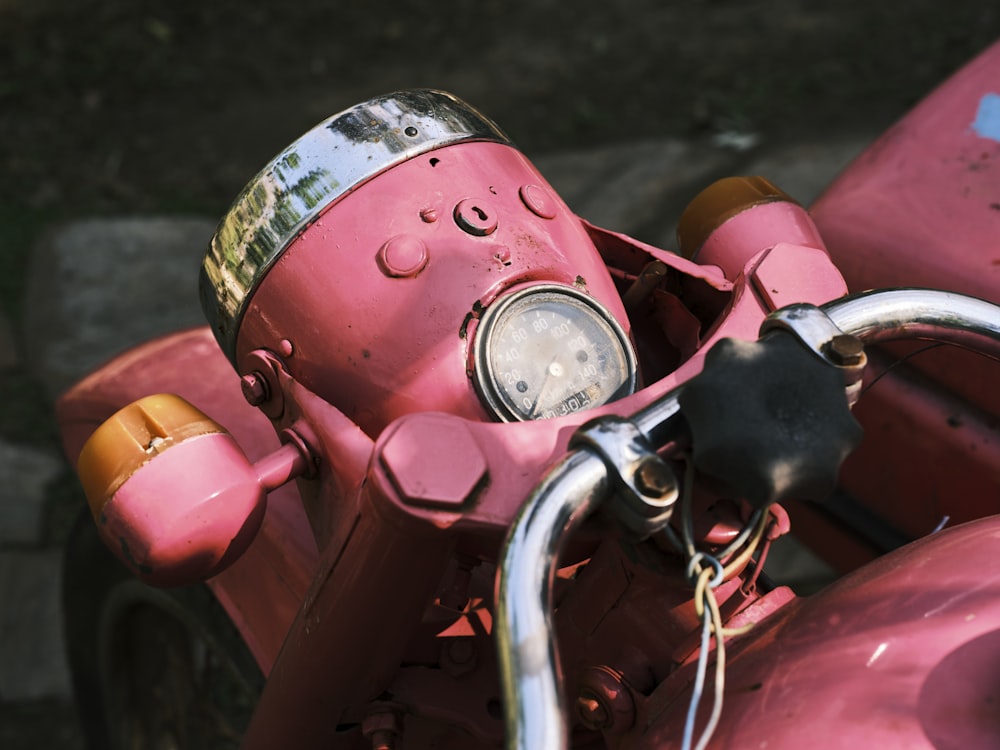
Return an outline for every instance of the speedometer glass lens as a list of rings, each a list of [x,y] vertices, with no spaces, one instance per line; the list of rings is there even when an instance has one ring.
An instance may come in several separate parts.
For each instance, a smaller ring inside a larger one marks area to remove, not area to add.
[[[611,314],[594,299],[570,287],[545,285],[527,288],[499,300],[488,309],[477,330],[475,345],[475,381],[480,397],[495,415],[506,422],[555,418],[610,402],[633,393],[636,385],[635,355],[623,330]]]

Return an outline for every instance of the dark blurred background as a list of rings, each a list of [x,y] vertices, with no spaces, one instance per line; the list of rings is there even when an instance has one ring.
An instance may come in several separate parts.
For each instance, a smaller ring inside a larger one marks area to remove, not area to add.
[[[0,198],[8,221],[26,214],[195,210],[221,212],[245,180],[271,155],[318,121],[371,95],[405,87],[437,87],[457,93],[496,119],[529,154],[665,136],[691,137],[722,130],[754,131],[766,139],[815,138],[826,132],[889,123],[955,68],[1000,35],[1000,6],[993,0],[934,1],[924,0],[843,0],[839,2],[716,0],[616,0],[609,2],[464,0],[379,2],[188,0],[0,0],[0,163],[4,176]]]
[[[529,156],[651,139],[709,140],[721,134],[761,145],[819,141],[838,134],[880,132],[970,57],[1000,37],[1000,4],[995,0],[843,0],[832,4],[803,0],[605,0],[534,0],[530,3],[458,0],[337,3],[327,0],[0,0],[0,317],[7,348],[23,349],[21,320],[33,300],[24,298],[25,276],[32,248],[47,229],[61,222],[91,216],[176,215],[219,216],[249,177],[279,150],[319,120],[375,94],[408,87],[442,87],[476,105],[500,124]],[[16,354],[0,359],[0,439],[58,450],[48,399],[30,367]],[[56,747],[57,738],[72,735],[72,712],[65,701],[12,707],[0,701],[0,746]],[[65,523],[53,522],[46,544],[57,545]]]
[[[833,3],[787,0],[588,1],[404,0],[368,3],[321,0],[0,0],[0,297],[7,314],[18,317],[26,251],[35,232],[55,219],[82,215],[181,212],[218,216],[248,178],[277,151],[319,120],[372,95],[405,87],[434,87],[452,91],[493,117],[529,155],[665,136],[695,138],[719,132],[756,133],[762,141],[822,138],[825,133],[886,127],[943,78],[1000,35],[1000,7],[995,0],[843,0]]]

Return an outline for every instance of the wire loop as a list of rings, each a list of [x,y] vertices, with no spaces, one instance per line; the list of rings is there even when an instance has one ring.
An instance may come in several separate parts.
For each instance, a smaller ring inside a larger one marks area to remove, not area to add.
[[[705,570],[714,570],[714,576],[706,584],[711,588],[717,588],[724,580],[725,575],[722,564],[717,558],[703,551],[697,551],[688,561],[685,573],[687,582],[693,587],[697,585]]]

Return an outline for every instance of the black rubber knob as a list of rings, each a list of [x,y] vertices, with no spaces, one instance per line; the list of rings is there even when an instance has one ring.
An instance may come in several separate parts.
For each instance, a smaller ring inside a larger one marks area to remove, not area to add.
[[[691,432],[693,461],[698,470],[725,483],[734,494],[759,507],[789,499],[823,501],[835,488],[841,463],[862,439],[862,429],[849,411],[842,372],[836,367],[823,361],[788,333],[774,333],[757,342],[722,339],[707,354],[703,371],[684,386],[678,400]]]

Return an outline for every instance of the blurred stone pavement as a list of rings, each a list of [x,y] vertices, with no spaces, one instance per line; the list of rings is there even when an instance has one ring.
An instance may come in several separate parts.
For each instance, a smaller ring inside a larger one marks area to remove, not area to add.
[[[49,400],[111,356],[154,336],[204,322],[197,299],[197,269],[218,217],[130,216],[85,220],[50,228],[36,245],[29,273],[24,321],[16,327],[0,313],[0,371],[20,370],[40,380]],[[69,677],[63,650],[59,598],[62,531],[73,508],[55,507],[52,486],[72,484],[66,460],[53,449],[40,448],[37,441],[20,442],[0,437],[0,748],[83,748],[71,701]],[[716,178],[736,174],[764,174],[805,206],[811,204],[833,177],[877,135],[863,134],[820,143],[752,146],[743,151],[717,142],[660,141],[625,144],[586,152],[530,157],[577,214],[593,222],[671,250],[676,219],[690,198]]]

